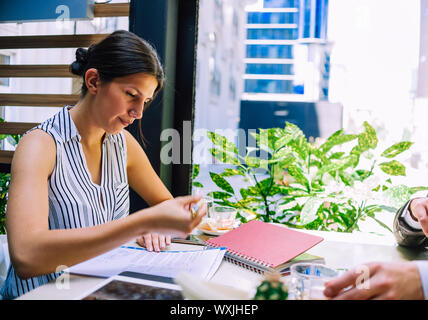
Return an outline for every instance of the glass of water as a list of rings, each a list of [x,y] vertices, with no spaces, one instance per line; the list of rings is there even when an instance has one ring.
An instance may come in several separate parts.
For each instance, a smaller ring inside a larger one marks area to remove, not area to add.
[[[290,277],[287,284],[289,292],[290,299],[299,300],[323,300],[328,299],[324,296],[323,292],[325,288],[325,282],[340,275],[338,271],[334,269],[321,264],[309,263],[300,263],[290,266]]]
[[[212,229],[216,230],[228,230],[233,228],[235,223],[235,219],[238,211],[234,208],[223,206],[219,206],[215,205],[211,207],[209,220],[209,224]]]

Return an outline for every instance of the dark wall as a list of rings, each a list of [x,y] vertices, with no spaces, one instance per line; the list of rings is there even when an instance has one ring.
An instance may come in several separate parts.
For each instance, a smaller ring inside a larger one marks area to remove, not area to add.
[[[154,169],[174,196],[186,195],[190,192],[192,163],[182,163],[178,165],[166,164],[161,163],[160,155],[162,146],[160,136],[163,129],[172,128],[178,130],[181,140],[181,150],[183,150],[183,121],[193,121],[194,104],[195,64],[197,33],[197,16],[198,0],[131,0],[129,30],[151,43],[158,53],[166,74],[166,82],[164,87],[145,113],[142,119],[142,131],[147,144],[144,149]],[[132,190],[130,190],[130,213],[134,212],[147,206],[146,202]],[[129,128],[130,133],[140,141],[138,123],[134,122]],[[191,147],[188,153],[185,158],[191,158]]]
[[[341,105],[327,102],[294,102],[272,101],[255,101],[241,100],[240,119],[240,123],[239,127],[245,130],[263,128],[263,129],[277,127],[284,128],[287,121],[299,127],[307,137],[319,137],[326,138],[336,131],[342,128],[343,109]]]

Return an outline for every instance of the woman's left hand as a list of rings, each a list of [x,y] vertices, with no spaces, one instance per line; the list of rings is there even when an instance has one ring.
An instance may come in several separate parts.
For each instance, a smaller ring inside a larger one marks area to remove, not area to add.
[[[145,247],[148,251],[154,251],[158,252],[164,249],[171,244],[171,236],[167,235],[166,236],[161,234],[155,233],[149,233],[136,239],[137,243],[141,246]]]

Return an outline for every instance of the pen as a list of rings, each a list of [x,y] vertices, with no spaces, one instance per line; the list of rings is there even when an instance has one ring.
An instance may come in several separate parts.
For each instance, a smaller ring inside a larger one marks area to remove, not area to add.
[[[195,205],[191,207],[191,215],[192,219],[196,217],[198,211],[202,206],[204,202],[203,198],[201,198]]]

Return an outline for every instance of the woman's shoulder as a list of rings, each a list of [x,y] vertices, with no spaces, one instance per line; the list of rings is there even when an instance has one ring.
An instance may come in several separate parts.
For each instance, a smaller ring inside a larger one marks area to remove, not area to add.
[[[12,167],[19,168],[23,167],[41,169],[45,168],[48,173],[52,171],[56,161],[56,144],[52,136],[44,130],[36,128],[23,136],[20,140],[15,150],[12,162]]]

